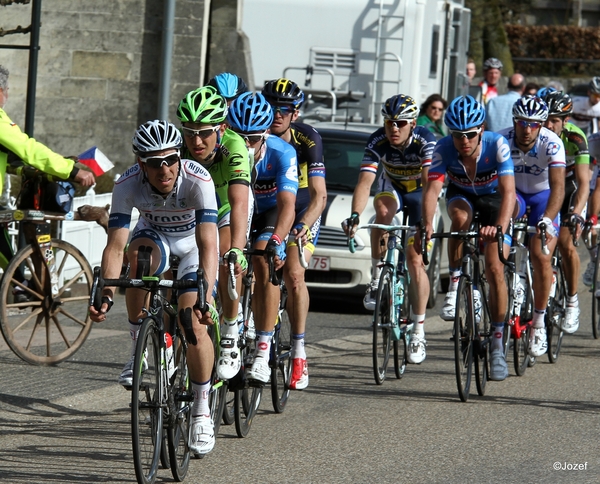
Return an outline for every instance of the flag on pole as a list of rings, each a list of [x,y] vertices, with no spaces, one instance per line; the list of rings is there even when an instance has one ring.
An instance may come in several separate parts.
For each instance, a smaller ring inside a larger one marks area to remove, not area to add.
[[[95,176],[100,176],[114,167],[114,164],[95,146],[94,146],[78,156],[78,161],[87,166],[91,169]]]

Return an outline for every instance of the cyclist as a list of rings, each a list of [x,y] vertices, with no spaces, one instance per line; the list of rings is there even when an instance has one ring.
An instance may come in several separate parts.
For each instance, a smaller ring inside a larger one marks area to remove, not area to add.
[[[557,244],[560,222],[560,210],[563,203],[565,191],[565,152],[562,140],[552,131],[542,126],[548,118],[548,105],[538,97],[526,96],[516,101],[513,107],[514,127],[500,131],[509,141],[513,163],[515,168],[515,179],[517,191],[517,202],[514,216],[521,219],[529,209],[528,222],[529,226],[538,226],[538,236],[530,238],[529,251],[533,272],[534,311],[529,343],[529,352],[532,357],[542,356],[547,350],[547,338],[544,321],[553,275],[551,262],[552,254]],[[542,254],[539,231],[540,224],[546,225],[548,255]]]
[[[507,139],[496,133],[484,131],[485,111],[483,105],[470,96],[454,98],[445,115],[445,123],[450,131],[450,135],[437,142],[433,155],[428,184],[423,197],[423,223],[426,239],[429,240],[433,231],[433,219],[439,194],[447,177],[446,203],[452,231],[464,231],[469,229],[474,213],[479,212],[481,225],[480,234],[485,244],[484,252],[486,277],[489,283],[489,298],[493,334],[490,358],[490,379],[498,381],[504,380],[509,374],[502,346],[502,338],[508,298],[503,265],[499,258],[496,237],[496,226],[501,225],[504,235],[504,253],[507,257],[511,246],[510,226],[515,200],[515,181]],[[442,312],[442,319],[454,320],[463,242],[452,238],[447,241],[451,281]],[[480,317],[481,305],[480,294],[477,290],[474,295],[476,321]]]
[[[63,180],[72,180],[87,188],[95,183],[94,173],[77,168],[73,160],[61,156],[21,131],[17,125],[13,123],[4,110],[8,97],[8,84],[9,70],[0,64],[0,194],[2,192],[7,166],[22,162],[48,174]],[[14,254],[8,233],[7,226],[3,225],[2,234],[0,234],[0,267],[5,270]],[[22,290],[15,289],[15,302],[24,302],[27,297]],[[25,278],[20,270],[15,273],[15,278],[20,282],[26,284]]]
[[[411,298],[410,318],[414,323],[408,355],[409,362],[419,364],[426,358],[426,344],[424,329],[427,301],[430,288],[428,278],[421,257],[414,247],[414,228],[421,217],[422,187],[425,185],[433,151],[436,141],[435,135],[425,127],[415,125],[420,110],[413,98],[402,93],[386,100],[381,111],[384,118],[384,127],[380,128],[371,135],[365,149],[357,186],[354,191],[352,202],[352,216],[343,222],[343,228],[348,235],[352,235],[369,198],[370,188],[377,175],[378,165],[382,163],[383,169],[378,181],[377,193],[374,200],[376,214],[375,223],[390,224],[396,213],[401,210],[408,215],[408,223],[412,228],[409,234],[406,250],[406,260],[410,278],[410,290],[416,297]],[[364,299],[364,307],[369,310],[374,310],[381,268],[379,264],[385,250],[380,244],[382,230],[371,230],[372,278]]]
[[[214,182],[219,210],[217,223],[219,231],[219,252],[226,261],[231,251],[237,255],[236,272],[238,276],[246,269],[247,264],[243,251],[248,236],[249,216],[253,202],[250,187],[250,171],[248,150],[244,141],[241,137],[226,127],[227,103],[211,86],[205,86],[190,92],[179,103],[177,116],[182,123],[182,131],[185,144],[184,158],[195,160],[208,170]],[[238,325],[244,322],[238,320],[238,300],[232,301],[228,294],[228,268],[223,261],[219,268],[219,295],[223,313],[224,331],[221,340],[217,371],[220,378],[231,379],[239,372],[241,360],[237,345],[238,333]],[[237,288],[242,284],[238,277]]]
[[[594,133],[588,137],[588,145],[590,154],[591,162],[593,161],[590,185],[590,193],[587,208],[587,223],[592,226],[597,224],[600,211],[600,184],[598,180],[600,173],[598,170],[598,160],[600,160],[600,133]],[[596,231],[592,231],[590,235],[591,239],[591,243],[588,247],[588,251],[590,259],[587,265],[586,270],[583,275],[583,283],[587,286],[592,286],[594,279],[595,264],[597,255]]]
[[[205,326],[218,321],[216,313],[210,305],[217,272],[218,257],[217,228],[217,206],[214,187],[210,176],[204,168],[194,161],[180,159],[180,149],[183,143],[180,133],[173,124],[162,120],[147,121],[136,130],[132,143],[137,162],[124,173],[115,184],[113,193],[107,245],[102,255],[102,273],[104,278],[116,278],[120,276],[123,254],[130,232],[131,213],[134,208],[140,210],[140,218],[132,233],[127,252],[132,274],[136,274],[138,248],[144,246],[152,248],[150,273],[158,275],[168,271],[170,254],[180,257],[178,279],[196,279],[198,266],[204,269],[209,289],[206,297],[210,309],[203,313],[196,307],[191,311],[197,300],[197,293],[193,290],[181,291],[178,296],[179,315],[191,313],[193,335],[197,340],[195,345],[187,332],[189,343],[187,356],[194,398],[192,409],[192,428],[189,446],[192,452],[202,455],[211,451],[215,443],[214,428],[208,402],[215,351]],[[131,387],[136,340],[140,327],[146,291],[138,289],[126,289],[126,301],[132,345],[131,359],[126,363],[118,381],[126,387]],[[90,306],[90,315],[95,322],[103,322],[113,303],[114,288],[104,287],[100,312]]]
[[[486,60],[483,65],[483,75],[484,79],[479,83],[482,91],[482,103],[486,105],[489,100],[498,96],[497,84],[502,74],[503,64],[499,59],[492,57]]]
[[[587,96],[573,96],[573,109],[571,122],[577,126],[588,136],[593,133],[598,132],[598,120],[600,117],[600,77],[593,77],[589,83],[588,87]]]
[[[549,91],[542,98],[548,106],[548,117],[544,126],[552,131],[562,139],[565,150],[566,164],[565,197],[560,213],[562,223],[559,234],[558,245],[564,262],[563,266],[568,290],[566,312],[562,327],[566,333],[573,333],[579,328],[579,305],[577,292],[580,267],[580,259],[569,228],[574,222],[576,224],[574,237],[579,238],[586,213],[586,205],[589,192],[589,180],[590,176],[588,143],[585,135],[582,130],[568,121],[573,108],[573,104],[570,96],[562,91]]]
[[[304,99],[304,93],[295,82],[282,78],[266,82],[261,92],[273,109],[274,119],[270,129],[271,133],[292,145],[296,152],[299,168],[299,178],[295,209],[295,217],[287,251],[286,263],[284,267],[284,280],[288,290],[287,309],[291,322],[293,344],[292,349],[292,373],[289,384],[289,388],[299,390],[307,387],[309,381],[306,354],[304,347],[306,322],[309,306],[309,295],[305,280],[305,271],[300,262],[296,240],[302,238],[304,248],[304,258],[308,262],[314,250],[318,237],[322,212],[326,206],[327,196],[322,140],[319,134],[309,125],[295,122],[298,118],[300,108]]]
[[[269,129],[273,121],[273,110],[262,94],[248,92],[241,95],[231,104],[227,119],[229,126],[244,138],[254,161],[253,176],[253,186],[256,204],[252,225],[255,249],[266,249],[275,251],[275,269],[280,269],[286,259],[286,249],[285,242],[293,224],[295,200],[298,187],[296,152],[290,145],[277,137],[269,135]],[[249,378],[264,383],[269,381],[271,371],[269,366],[270,350],[280,299],[280,288],[270,283],[266,258],[254,256],[255,282],[253,300],[253,309],[257,340],[256,353],[253,364],[248,373]]]
[[[226,100],[228,105],[240,95],[248,91],[248,87],[242,78],[232,73],[225,72],[217,75],[209,80],[207,84],[208,86],[212,86]]]

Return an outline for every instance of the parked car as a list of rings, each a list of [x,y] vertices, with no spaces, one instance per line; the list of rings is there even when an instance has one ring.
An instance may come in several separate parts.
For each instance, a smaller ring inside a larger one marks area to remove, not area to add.
[[[369,137],[380,126],[361,123],[337,123],[324,122],[312,124],[322,137],[326,170],[326,180],[328,195],[327,204],[322,216],[320,233],[317,245],[306,274],[306,280],[310,293],[316,297],[337,297],[344,298],[353,297],[362,302],[362,298],[371,279],[371,262],[370,233],[365,230],[358,231],[355,237],[356,251],[353,255],[348,249],[347,238],[341,227],[342,221],[351,215],[351,205],[353,192],[358,180],[359,171],[365,147]],[[441,285],[442,239],[434,239],[428,272],[432,283],[428,307],[434,307],[437,293]],[[372,185],[370,200],[360,218],[360,224],[373,223],[375,216],[373,197],[377,182]],[[437,216],[437,231],[443,231],[444,224],[442,217]],[[396,216],[394,223],[400,224],[401,220]]]

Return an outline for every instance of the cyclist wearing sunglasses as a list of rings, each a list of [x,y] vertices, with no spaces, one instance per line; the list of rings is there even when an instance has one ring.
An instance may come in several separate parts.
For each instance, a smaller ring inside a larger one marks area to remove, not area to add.
[[[113,192],[107,244],[102,257],[102,274],[104,278],[120,278],[123,254],[130,234],[131,215],[134,208],[140,211],[139,223],[132,230],[127,252],[132,274],[137,274],[137,255],[140,246],[151,247],[150,276],[168,272],[171,253],[180,259],[178,278],[196,280],[198,267],[203,268],[208,284],[207,303],[212,304],[218,264],[217,206],[214,187],[209,173],[195,161],[179,159],[179,151],[183,144],[181,136],[176,127],[167,121],[155,120],[146,122],[137,129],[132,141],[137,163],[126,171],[115,184]],[[216,312],[212,307],[203,314],[197,309],[191,310],[199,298],[195,289],[178,292],[179,312],[191,314],[193,336],[186,331],[189,344],[187,356],[194,397],[192,408],[192,430],[189,446],[195,454],[207,454],[215,445],[214,427],[210,414],[208,401],[214,357],[214,351],[206,326],[218,321]],[[132,385],[135,348],[147,292],[137,289],[127,289],[126,301],[132,345],[131,358],[126,364],[118,381],[127,388]],[[91,305],[90,314],[95,322],[104,321],[112,303],[114,288],[106,287],[103,291],[101,311],[97,311]]]
[[[322,141],[320,135],[309,125],[295,122],[298,118],[300,108],[304,99],[304,93],[295,82],[282,78],[266,82],[261,92],[274,110],[274,119],[270,129],[271,133],[292,145],[296,152],[299,170],[299,183],[295,207],[295,218],[288,246],[286,263],[284,267],[284,276],[288,294],[287,307],[291,322],[293,343],[292,352],[292,373],[289,384],[290,388],[299,390],[307,387],[309,381],[305,349],[304,348],[306,321],[309,307],[309,295],[305,280],[305,271],[300,262],[296,241],[301,237],[304,247],[304,259],[309,262],[318,239],[321,218],[327,199]]]
[[[252,222],[253,244],[254,249],[272,249],[276,252],[275,269],[280,269],[286,259],[286,241],[294,220],[294,207],[298,186],[296,153],[289,144],[275,136],[269,136],[269,128],[273,121],[273,110],[262,94],[248,92],[241,95],[231,104],[227,117],[227,122],[232,129],[244,136],[254,161],[253,176],[253,187],[256,204]],[[269,271],[266,258],[254,256],[253,263],[255,274],[254,296],[252,301],[257,340],[257,350],[253,364],[248,373],[248,378],[264,383],[269,382],[271,371],[269,366],[270,348],[280,300],[280,288],[269,281]]]
[[[358,220],[368,201],[371,185],[376,180],[379,163],[383,169],[379,177],[377,191],[374,201],[374,207],[376,212],[375,223],[386,224],[392,223],[394,216],[401,210],[408,215],[408,225],[415,227],[421,217],[422,188],[425,184],[436,138],[426,127],[416,125],[419,109],[413,97],[402,94],[390,98],[383,104],[381,112],[384,119],[384,127],[380,128],[371,135],[365,149],[357,185],[353,194],[351,218],[345,220],[342,225],[347,234],[352,235],[358,224]],[[421,363],[426,357],[426,345],[424,329],[427,302],[430,289],[428,277],[421,257],[414,246],[414,229],[408,236],[408,245],[406,249],[406,258],[410,279],[410,293],[417,296],[410,299],[410,319],[415,323],[410,342],[408,357],[410,363]],[[383,234],[382,230],[371,230],[372,278],[363,302],[366,310],[374,310],[381,268],[379,267],[385,248],[380,243]]]
[[[547,352],[547,338],[544,321],[553,275],[551,259],[558,240],[560,221],[560,211],[565,195],[565,170],[566,162],[564,145],[561,139],[552,131],[542,126],[548,118],[548,106],[541,98],[530,96],[525,96],[516,101],[513,107],[514,127],[499,131],[509,141],[513,163],[515,168],[516,197],[515,218],[522,218],[528,210],[528,226],[539,226],[542,222],[546,226],[549,255],[542,254],[539,236],[530,238],[529,251],[533,269],[534,311],[532,324],[534,331],[530,332],[529,353],[535,358]]]
[[[496,227],[501,224],[504,235],[504,253],[508,258],[511,242],[509,227],[515,204],[515,182],[509,146],[505,138],[493,132],[484,131],[485,111],[483,105],[470,96],[454,98],[445,115],[445,122],[451,134],[438,142],[435,148],[427,186],[423,197],[423,223],[427,241],[433,232],[433,219],[439,194],[447,177],[446,204],[451,223],[451,231],[464,231],[469,229],[474,213],[478,211],[481,224],[480,234],[485,244],[484,252],[486,277],[489,283],[489,298],[493,332],[490,369],[490,379],[499,381],[504,380],[509,374],[502,347],[502,338],[508,298],[504,275],[504,267],[499,258],[496,238]],[[443,320],[454,321],[458,285],[461,272],[462,241],[450,238],[448,244],[450,283],[441,314]],[[474,291],[476,319],[481,308],[481,293]]]
[[[250,169],[248,149],[243,139],[231,130],[226,128],[225,120],[228,108],[225,100],[212,86],[205,86],[190,92],[179,103],[177,115],[182,124],[183,137],[185,145],[184,157],[195,160],[208,170],[214,182],[217,197],[218,209],[219,251],[225,261],[231,251],[237,254],[236,271],[238,278],[236,287],[241,287],[241,275],[247,265],[243,250],[246,245],[253,202],[252,193],[250,189]],[[217,371],[220,378],[231,379],[237,374],[241,366],[240,353],[237,347],[238,327],[242,322],[238,320],[238,300],[232,301],[228,293],[228,269],[224,261],[219,267],[219,278],[218,287],[223,314],[224,331],[221,339]]]
[[[567,282],[568,295],[567,300],[566,312],[562,328],[567,333],[573,333],[579,328],[579,306],[577,293],[580,268],[580,259],[571,234],[570,226],[575,223],[575,237],[580,238],[586,212],[586,205],[589,192],[589,180],[590,176],[588,143],[585,135],[582,130],[568,121],[573,108],[572,98],[562,91],[547,91],[543,97],[548,106],[549,112],[545,127],[551,130],[561,138],[565,147],[566,163],[565,197],[560,211],[561,223],[558,244],[564,263],[563,267]]]

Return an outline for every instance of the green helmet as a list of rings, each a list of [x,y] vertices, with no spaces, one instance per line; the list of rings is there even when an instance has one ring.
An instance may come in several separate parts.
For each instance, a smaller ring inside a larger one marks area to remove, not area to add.
[[[211,86],[205,86],[190,92],[180,101],[177,111],[177,117],[182,122],[190,122],[206,124],[214,124],[223,122],[227,115],[227,104],[224,98],[218,94],[217,90]]]

